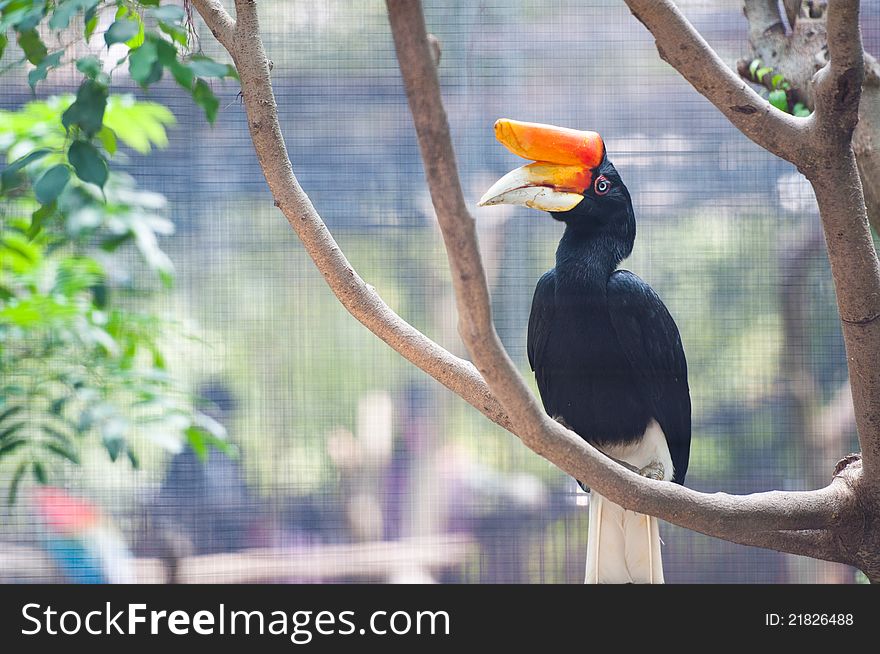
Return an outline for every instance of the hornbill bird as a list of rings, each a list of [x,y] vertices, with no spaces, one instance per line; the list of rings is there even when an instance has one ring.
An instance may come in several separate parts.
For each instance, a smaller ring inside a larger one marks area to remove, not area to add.
[[[632,251],[637,228],[630,194],[607,156],[602,138],[594,132],[502,119],[495,123],[495,137],[516,155],[534,161],[501,177],[483,196],[478,205],[513,204],[544,210],[566,226],[556,253],[556,265],[538,280],[528,325],[528,355],[546,412],[610,457],[651,478],[683,484],[688,465],[691,434],[691,409],[685,356],[676,324],[660,298],[648,284],[631,272],[616,268]],[[591,491],[586,574],[586,583],[663,583],[658,519],[624,509]]]

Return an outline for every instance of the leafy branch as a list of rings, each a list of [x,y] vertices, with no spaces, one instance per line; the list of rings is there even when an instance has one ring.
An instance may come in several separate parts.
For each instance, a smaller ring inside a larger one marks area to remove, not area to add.
[[[757,58],[750,61],[740,60],[737,64],[737,72],[745,79],[757,85],[763,86],[767,92],[766,96],[769,103],[781,111],[791,114],[797,117],[808,117],[811,113],[803,100],[799,91],[780,73],[776,71],[773,67],[764,65],[761,59]]]

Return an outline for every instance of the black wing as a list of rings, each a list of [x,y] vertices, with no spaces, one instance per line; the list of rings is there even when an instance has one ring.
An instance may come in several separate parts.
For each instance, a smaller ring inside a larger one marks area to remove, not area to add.
[[[645,396],[651,403],[654,416],[665,434],[671,455],[675,472],[673,481],[683,484],[688,465],[691,435],[691,408],[687,376],[687,366],[678,328],[664,304],[650,286],[633,273],[619,269],[609,279],[607,287],[608,306],[612,324],[620,344],[635,373],[636,380]]]
[[[528,326],[527,341],[527,350],[530,367],[535,371],[536,361],[540,360],[549,338],[550,327],[552,323],[555,303],[555,270],[551,269],[542,276],[537,283],[532,303]]]
[[[545,360],[544,353],[550,336],[555,306],[555,295],[556,289],[555,270],[551,269],[542,276],[537,283],[532,303],[528,326],[527,339],[527,350],[530,367],[535,371],[537,384],[547,413],[552,416],[556,416],[556,407],[547,405],[550,399],[547,389],[545,373],[547,372],[542,364]]]

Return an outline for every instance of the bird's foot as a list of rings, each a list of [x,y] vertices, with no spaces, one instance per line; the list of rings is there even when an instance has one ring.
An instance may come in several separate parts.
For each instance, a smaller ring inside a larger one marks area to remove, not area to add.
[[[650,479],[663,481],[665,477],[665,470],[664,466],[661,462],[653,461],[639,470],[638,471],[639,474]]]

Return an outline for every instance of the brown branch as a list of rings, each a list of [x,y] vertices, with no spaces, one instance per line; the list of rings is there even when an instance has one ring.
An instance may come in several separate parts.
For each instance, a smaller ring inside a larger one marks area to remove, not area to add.
[[[777,0],[744,0],[744,13],[748,21],[750,30],[750,40],[755,41],[763,38],[770,33],[784,34],[784,30]]]
[[[614,463],[542,411],[500,345],[492,325],[485,277],[479,257],[473,221],[464,204],[435,69],[419,2],[387,1],[400,63],[426,169],[430,189],[448,251],[461,315],[460,331],[492,393],[488,391],[471,366],[449,354],[398,317],[352,269],[295,178],[282,136],[253,0],[237,0],[238,16],[230,51],[239,72],[250,134],[261,166],[275,200],[341,303],[360,321],[401,354],[495,420],[520,436],[524,443],[568,473],[583,480],[616,503],[716,537],[739,542],[750,532],[831,528],[851,510],[847,484],[837,479],[824,489],[806,492],[772,492],[741,496],[700,493],[677,485],[646,479]]]
[[[740,544],[761,547],[791,554],[806,556],[823,560],[842,563],[851,563],[833,532],[826,529],[815,529],[811,530],[785,530],[769,532],[753,532],[746,534]]]
[[[800,14],[801,6],[801,0],[783,0],[783,4],[789,25],[793,30],[796,26],[797,20]]]
[[[232,38],[235,27],[235,22],[223,6],[220,0],[189,0],[199,13],[216,39],[228,50],[232,47]]]
[[[828,6],[826,27],[829,64],[816,74],[816,96],[815,100],[818,128],[821,132],[821,145],[834,148],[843,137],[848,149],[852,133],[858,121],[858,109],[864,75],[864,57],[858,19],[860,3],[856,0],[836,0]]]
[[[851,140],[857,122],[864,74],[864,58],[858,20],[859,4],[858,0],[836,0],[828,5],[827,20],[829,63],[816,75],[815,92],[816,113],[810,119],[813,131],[811,145],[816,157],[805,171],[814,188],[822,219],[845,341],[857,428],[863,457],[863,468],[866,481],[873,485],[880,485],[880,367],[876,364],[880,349],[880,267],[868,225],[865,201]]]
[[[626,0],[629,7],[654,35],[659,53],[674,52],[676,56],[664,57],[739,128],[757,143],[794,164],[808,176],[816,192],[834,279],[847,352],[857,425],[864,458],[864,475],[870,484],[880,484],[880,366],[875,365],[880,348],[880,270],[868,227],[864,200],[850,141],[857,119],[864,60],[858,25],[858,0],[836,0],[828,6],[827,22],[830,63],[817,73],[816,92],[816,112],[808,119],[780,122],[797,136],[780,140],[754,136],[754,124],[731,115],[728,109],[749,95],[729,82],[729,72],[706,44],[672,3],[667,0]]]
[[[797,118],[776,109],[760,96],[723,63],[721,59],[670,0],[625,0],[634,16],[653,34],[659,54],[725,115],[731,123],[757,144],[784,159],[792,161],[805,137],[804,119]]]

